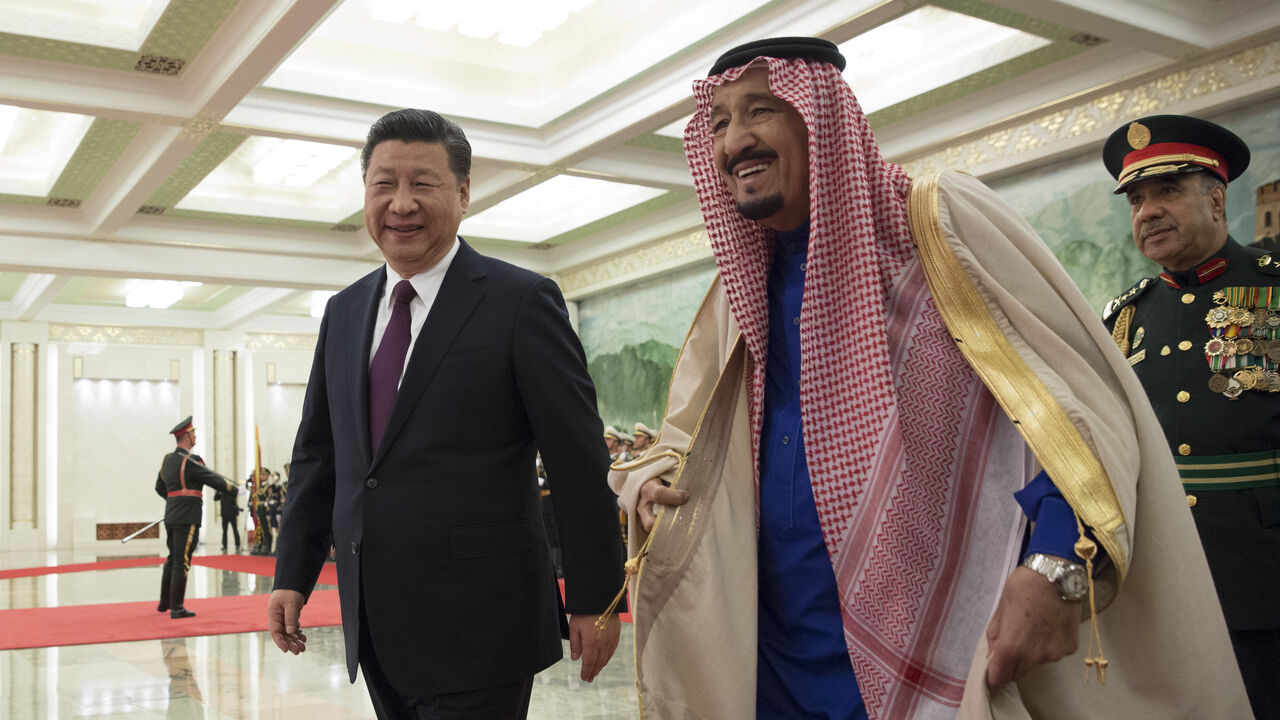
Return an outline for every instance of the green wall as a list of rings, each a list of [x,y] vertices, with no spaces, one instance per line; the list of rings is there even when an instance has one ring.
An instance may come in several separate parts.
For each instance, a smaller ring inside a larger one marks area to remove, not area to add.
[[[643,422],[657,430],[665,408],[667,389],[677,356],[693,317],[714,277],[714,268],[709,261],[695,267],[587,298],[579,302],[579,330],[588,359],[588,368],[596,386],[600,412],[605,424],[630,432],[636,422]]]

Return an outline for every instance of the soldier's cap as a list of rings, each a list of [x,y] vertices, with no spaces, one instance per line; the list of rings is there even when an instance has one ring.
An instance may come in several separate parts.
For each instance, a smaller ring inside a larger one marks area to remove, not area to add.
[[[612,426],[606,426],[604,429],[604,438],[620,439],[619,431]]]
[[[656,437],[656,432],[643,423],[637,422],[634,427],[634,431],[635,435],[644,435],[652,439]]]
[[[170,432],[173,435],[177,438],[181,438],[185,434],[194,430],[193,421],[193,416],[188,416],[172,428]]]
[[[1103,160],[1107,170],[1119,181],[1113,193],[1120,194],[1133,182],[1158,176],[1203,171],[1208,171],[1228,183],[1241,175],[1249,165],[1250,153],[1244,142],[1232,132],[1214,123],[1197,118],[1179,115],[1154,115],[1137,119],[1117,129],[1110,136],[1103,147]]]
[[[730,49],[718,58],[708,73],[708,77],[720,74],[729,69],[747,64],[759,57],[770,57],[784,59],[795,58],[828,63],[843,71],[846,66],[846,60],[834,43],[820,38],[804,37],[777,37],[749,42]]]

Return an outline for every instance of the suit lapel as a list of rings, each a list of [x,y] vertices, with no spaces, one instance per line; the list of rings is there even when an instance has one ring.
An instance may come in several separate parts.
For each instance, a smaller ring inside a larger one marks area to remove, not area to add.
[[[396,401],[383,436],[381,448],[376,449],[373,465],[378,463],[410,415],[457,335],[485,294],[483,281],[485,274],[478,254],[465,243],[460,241],[460,247],[444,277],[441,287],[415,343],[397,394]],[[365,372],[365,395],[367,408],[367,372]],[[365,423],[367,439],[367,417]]]
[[[363,287],[355,296],[350,320],[352,331],[349,336],[356,340],[347,349],[349,365],[352,369],[354,381],[350,383],[353,396],[353,406],[356,410],[354,421],[357,441],[361,456],[367,462],[372,456],[373,450],[370,446],[369,411],[369,376],[370,348],[380,300],[383,294],[386,280],[386,270],[385,266],[359,281]]]

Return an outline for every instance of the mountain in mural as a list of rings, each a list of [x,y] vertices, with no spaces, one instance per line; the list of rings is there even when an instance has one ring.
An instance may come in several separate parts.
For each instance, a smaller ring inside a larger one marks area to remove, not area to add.
[[[1123,199],[1112,194],[1110,183],[1095,183],[1082,187],[1071,195],[1050,202],[1027,219],[1058,258],[1094,309],[1099,311],[1111,299],[1143,277],[1155,275],[1159,269],[1139,253],[1132,240],[1128,207]]]
[[[588,364],[588,370],[595,383],[600,414],[605,423],[629,431],[634,423],[639,421],[656,428],[664,412],[669,381],[680,349],[653,339],[637,344],[627,344],[617,353],[600,354]]]

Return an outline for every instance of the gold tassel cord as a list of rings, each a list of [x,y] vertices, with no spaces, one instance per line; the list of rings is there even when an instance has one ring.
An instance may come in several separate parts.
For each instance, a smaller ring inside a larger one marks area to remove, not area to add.
[[[627,560],[624,565],[624,579],[622,587],[605,611],[596,619],[594,626],[597,632],[602,632],[606,626],[608,618],[612,615],[624,596],[632,577],[638,574],[641,561],[647,554],[653,535],[652,531],[636,556]]]
[[[645,541],[635,556],[628,559],[624,564],[624,580],[621,588],[605,611],[596,619],[594,626],[597,632],[603,632],[608,618],[612,615],[624,596],[632,577],[638,575],[642,561],[647,554],[661,517],[662,509]],[[666,457],[674,457],[677,462],[675,473],[677,480],[684,466],[685,457],[677,451],[669,449],[658,453],[650,453],[635,460],[617,463],[610,467],[615,470],[632,471]]]
[[[1090,634],[1088,651],[1084,662],[1086,666],[1085,681],[1088,685],[1091,668],[1095,671],[1100,685],[1105,685],[1105,674],[1109,663],[1104,656],[1097,615],[1093,574],[1093,560],[1097,552],[1097,545],[1087,537],[1083,525],[1077,515],[1076,520],[1080,537],[1074,547],[1076,553],[1085,560],[1090,612]],[[1093,654],[1095,645],[1097,649],[1096,655]]]

